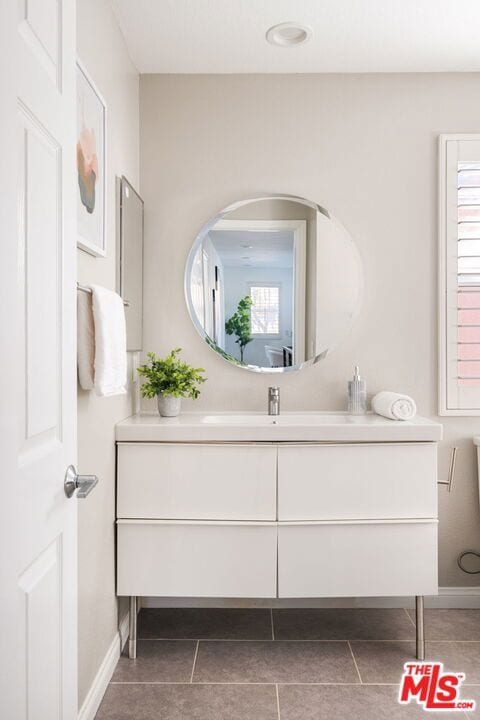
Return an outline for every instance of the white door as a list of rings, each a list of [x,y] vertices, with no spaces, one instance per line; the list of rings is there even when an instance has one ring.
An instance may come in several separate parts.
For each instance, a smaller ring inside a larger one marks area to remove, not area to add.
[[[1,576],[0,717],[10,720],[73,720],[77,717],[76,648],[76,498],[67,500],[62,487],[66,467],[75,461],[76,443],[75,311],[75,0],[0,0],[0,89],[2,122],[0,186],[0,263],[2,380],[0,402],[1,469],[0,568]]]

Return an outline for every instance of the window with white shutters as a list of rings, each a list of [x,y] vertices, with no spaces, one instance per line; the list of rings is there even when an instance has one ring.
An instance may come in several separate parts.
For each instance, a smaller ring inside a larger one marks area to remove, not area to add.
[[[252,301],[251,312],[251,332],[252,336],[267,335],[271,336],[280,334],[280,284],[252,284],[250,287],[250,296]]]
[[[461,386],[472,387],[480,385],[480,162],[459,161],[458,166],[458,284],[458,344],[457,353],[458,381]]]
[[[440,414],[480,415],[480,136],[445,135],[440,138],[440,325]]]

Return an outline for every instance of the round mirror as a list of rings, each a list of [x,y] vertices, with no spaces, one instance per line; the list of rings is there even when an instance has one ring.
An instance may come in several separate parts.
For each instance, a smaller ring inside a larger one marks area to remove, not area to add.
[[[186,300],[193,323],[208,345],[228,361],[240,367],[259,372],[282,372],[301,368],[326,356],[348,332],[360,306],[363,282],[360,258],[351,237],[338,221],[316,203],[295,196],[276,195],[235,202],[206,223],[195,240],[187,261],[185,281]]]

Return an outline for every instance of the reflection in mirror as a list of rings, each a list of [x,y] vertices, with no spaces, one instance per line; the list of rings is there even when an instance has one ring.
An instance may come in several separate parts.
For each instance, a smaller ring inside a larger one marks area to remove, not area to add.
[[[347,331],[359,306],[362,282],[359,258],[351,238],[337,221],[315,203],[288,196],[275,196],[235,203],[204,226],[194,244],[188,260],[185,281],[187,302],[193,322],[208,344],[226,359],[236,364],[256,371],[275,372],[299,368],[329,352]]]
[[[127,351],[137,351],[142,349],[143,341],[143,229],[144,202],[126,178],[117,178],[117,290],[125,302],[125,309],[127,344]]]

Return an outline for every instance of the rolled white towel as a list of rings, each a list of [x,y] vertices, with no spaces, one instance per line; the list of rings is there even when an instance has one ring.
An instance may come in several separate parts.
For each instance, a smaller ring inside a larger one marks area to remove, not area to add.
[[[417,410],[415,401],[410,396],[390,391],[382,391],[375,395],[372,400],[372,408],[375,413],[393,420],[409,420],[415,417]]]

